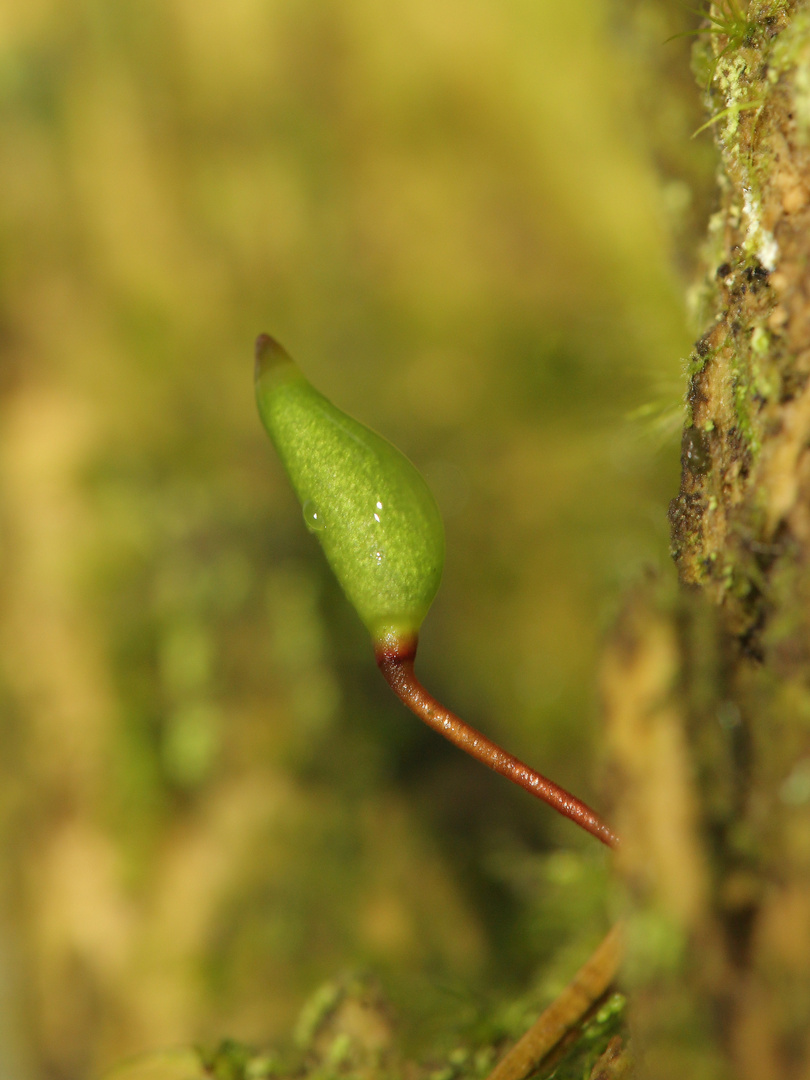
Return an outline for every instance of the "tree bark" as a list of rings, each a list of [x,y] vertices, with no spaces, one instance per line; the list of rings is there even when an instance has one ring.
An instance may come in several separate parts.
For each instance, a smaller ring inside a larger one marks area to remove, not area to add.
[[[617,830],[624,840],[617,859],[629,907],[627,975],[638,1077],[660,1080],[682,1077],[791,1080],[810,1077],[810,3],[752,4],[746,14],[728,0],[711,8],[714,29],[697,57],[720,155],[718,174],[720,208],[711,220],[698,308],[703,332],[690,359],[680,492],[671,505],[672,542],[680,585],[651,584],[631,596],[604,658],[603,677]]]

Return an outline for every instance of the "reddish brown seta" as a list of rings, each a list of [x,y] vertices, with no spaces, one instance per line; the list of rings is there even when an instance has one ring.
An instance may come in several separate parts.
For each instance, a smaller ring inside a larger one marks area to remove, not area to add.
[[[437,732],[478,760],[545,802],[611,848],[618,847],[618,837],[600,817],[584,803],[556,784],[529,767],[454,714],[425,690],[413,672],[417,646],[417,635],[407,636],[392,635],[375,643],[375,655],[380,670],[394,692],[411,711]]]

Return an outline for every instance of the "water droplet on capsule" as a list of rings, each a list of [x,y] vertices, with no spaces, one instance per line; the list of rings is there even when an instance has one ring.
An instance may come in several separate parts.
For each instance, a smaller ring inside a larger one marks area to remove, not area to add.
[[[320,533],[324,531],[325,527],[322,516],[315,503],[311,500],[307,500],[303,503],[302,510],[305,525],[309,531],[315,533]]]

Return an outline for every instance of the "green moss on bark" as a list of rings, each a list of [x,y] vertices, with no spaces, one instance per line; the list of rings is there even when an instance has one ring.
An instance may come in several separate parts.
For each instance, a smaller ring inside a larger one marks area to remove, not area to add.
[[[713,4],[715,24],[737,12],[748,30],[717,32],[699,46],[697,62],[719,152],[718,185],[721,206],[711,222],[704,282],[696,292],[704,329],[690,365],[680,491],[670,508],[673,549],[683,588],[677,595],[652,591],[632,599],[606,658],[606,702],[617,775],[617,825],[626,842],[620,857],[633,925],[675,925],[682,945],[672,966],[650,961],[636,966],[633,1002],[641,1077],[662,1080],[684,1075],[741,1080],[804,1078],[810,1065],[810,736],[810,109],[810,4],[753,2],[745,9]],[[662,788],[673,792],[670,813],[650,813]],[[685,899],[683,881],[694,883]]]

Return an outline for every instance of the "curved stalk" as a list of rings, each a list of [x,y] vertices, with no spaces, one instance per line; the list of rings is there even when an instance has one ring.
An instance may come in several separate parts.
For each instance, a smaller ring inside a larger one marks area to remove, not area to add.
[[[392,635],[375,643],[375,653],[378,666],[394,692],[409,709],[429,726],[476,759],[543,801],[611,848],[618,847],[618,837],[600,817],[583,802],[500,747],[437,701],[421,684],[414,673],[417,640],[415,636],[407,639]]]

